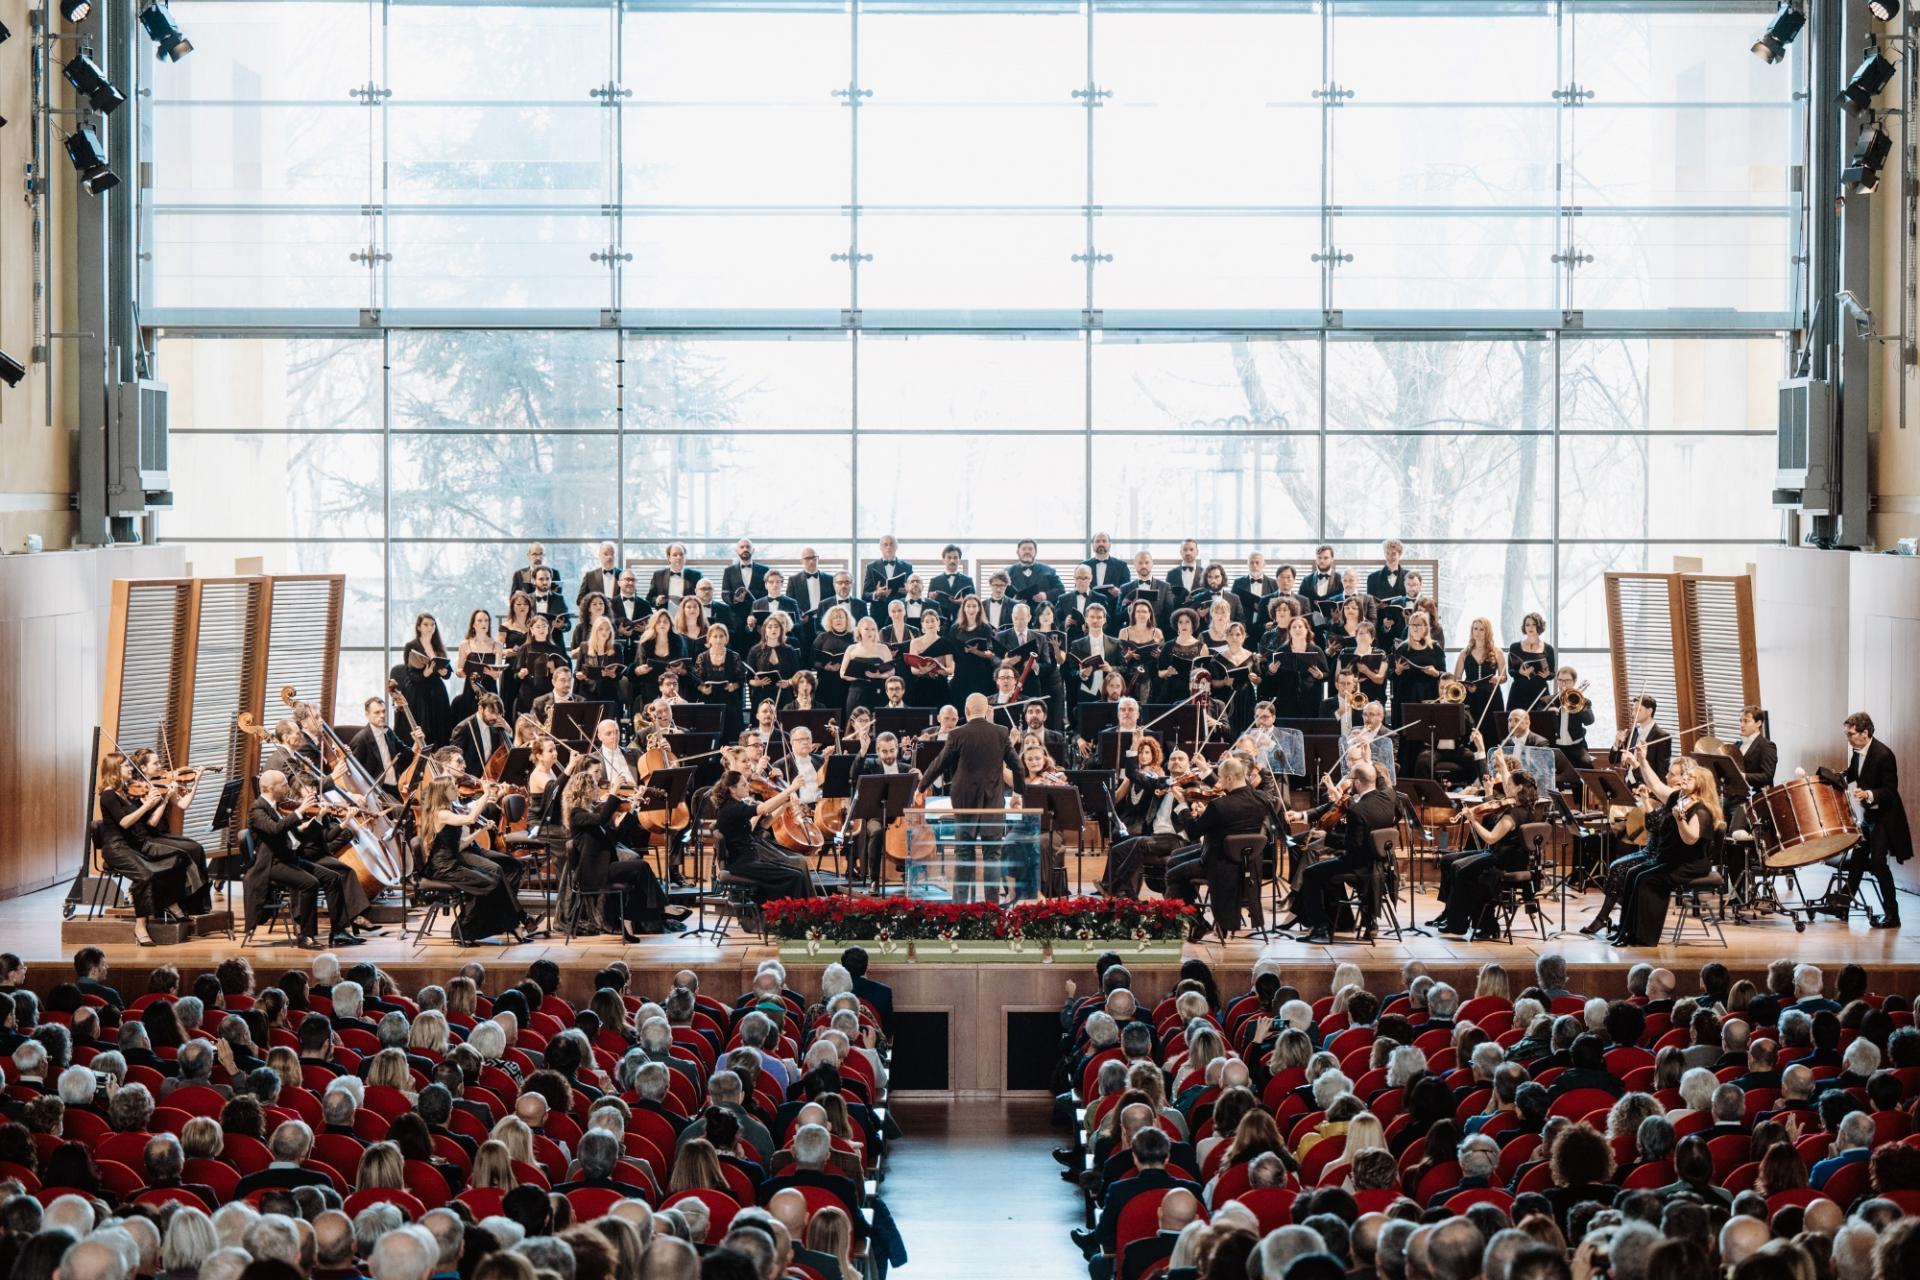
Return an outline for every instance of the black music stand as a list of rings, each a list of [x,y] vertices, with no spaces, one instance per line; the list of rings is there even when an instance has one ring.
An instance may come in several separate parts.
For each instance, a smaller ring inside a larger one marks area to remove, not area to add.
[[[924,775],[944,750],[947,743],[937,740],[926,740],[916,746],[912,763],[914,770]]]
[[[1336,717],[1293,717],[1276,719],[1276,727],[1297,729],[1304,736],[1338,736],[1340,731],[1340,720]]]
[[[1338,737],[1316,735],[1303,738],[1305,778],[1310,781],[1319,779],[1323,773],[1332,772],[1338,773],[1343,760],[1341,741]]]
[[[1750,792],[1745,776],[1737,761],[1724,754],[1706,753],[1691,756],[1696,764],[1707,766],[1715,776],[1723,803],[1728,807],[1747,798]]]
[[[1084,815],[1079,788],[1074,785],[1028,785],[1022,788],[1022,804],[1025,809],[1039,812],[1041,835],[1040,897],[1048,896],[1044,890],[1048,871],[1045,836],[1071,830],[1076,843],[1076,868],[1075,889],[1084,883]]]
[[[1113,772],[1103,769],[1066,770],[1068,780],[1080,793],[1083,814],[1090,815],[1105,841],[1111,843],[1113,839],[1111,791]]]
[[[1623,776],[1610,770],[1587,769],[1575,771],[1592,793],[1602,797],[1601,804],[1633,807],[1636,801]]]
[[[552,704],[552,736],[569,745],[588,744],[595,742],[598,723],[609,718],[612,704],[604,702],[557,701]]]
[[[722,732],[725,705],[714,703],[691,702],[684,704],[675,705],[671,708],[672,720],[678,730],[714,734]]]
[[[1097,742],[1102,731],[1116,724],[1118,703],[1101,701],[1080,704],[1076,709],[1075,720],[1080,736],[1090,742]]]
[[[524,787],[528,784],[532,767],[532,748],[525,746],[515,746],[510,748],[498,780],[503,786]]]
[[[863,830],[867,821],[879,823],[882,846],[874,852],[871,885],[876,896],[885,896],[888,891],[886,876],[885,832],[893,822],[901,819],[908,808],[912,807],[921,776],[917,770],[899,774],[865,774],[856,779],[848,816],[848,828],[856,833]],[[903,865],[901,891],[907,890]]]
[[[840,718],[837,711],[827,708],[802,709],[783,707],[777,711],[776,721],[790,736],[793,729],[805,725],[813,735],[816,747],[823,745],[822,740],[829,722]]]
[[[875,733],[890,732],[899,737],[913,736],[924,731],[933,723],[938,709],[908,706],[899,708],[883,707],[874,709]]]
[[[1468,712],[1465,704],[1433,701],[1409,703],[1402,707],[1406,738],[1426,743],[1427,776],[1430,780],[1436,777],[1438,760],[1441,753],[1458,751],[1469,738]]]

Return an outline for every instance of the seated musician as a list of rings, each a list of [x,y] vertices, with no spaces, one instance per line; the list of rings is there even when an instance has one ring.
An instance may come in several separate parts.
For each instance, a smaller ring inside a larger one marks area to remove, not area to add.
[[[1116,704],[1116,723],[1101,729],[1094,751],[1095,767],[1106,767],[1107,760],[1117,760],[1118,767],[1125,768],[1133,759],[1141,742],[1146,739],[1159,737],[1154,732],[1141,728],[1139,721],[1140,710],[1138,701],[1131,697],[1121,697]]]
[[[1380,782],[1379,774],[1369,759],[1356,761],[1339,791],[1326,803],[1310,811],[1287,813],[1290,824],[1307,824],[1317,820],[1344,803],[1344,818],[1339,839],[1327,842],[1340,850],[1336,855],[1313,863],[1300,872],[1299,888],[1294,897],[1295,922],[1307,931],[1304,940],[1309,943],[1331,942],[1339,884],[1370,872],[1376,857],[1371,833],[1396,825],[1396,806],[1391,792]],[[1372,920],[1360,922],[1367,930],[1373,927]]]
[[[531,713],[538,724],[550,733],[554,728],[554,707],[556,703],[570,703],[581,701],[575,689],[573,670],[563,663],[556,663],[552,665],[550,677],[550,691],[535,697],[531,704]]]
[[[515,913],[525,927],[531,927],[531,918],[521,917],[517,905],[517,896],[528,868],[518,858],[476,842],[473,837],[481,832],[497,831],[504,823],[505,815],[501,789],[495,781],[478,779],[471,775],[461,778],[464,771],[462,757],[456,748],[450,746],[439,749],[427,758],[431,772],[440,776],[459,778],[470,787],[479,782],[479,794],[468,800],[461,800],[458,785],[455,792],[455,807],[471,811],[478,820],[475,831],[467,834],[465,856],[470,860],[485,860],[504,881],[508,892],[516,904]]]
[[[1064,735],[1047,726],[1048,710],[1045,701],[1033,700],[1026,703],[1022,710],[1022,724],[1019,732],[1022,737],[1036,736],[1040,738],[1049,757],[1056,761],[1066,761],[1066,740]]]
[[[461,893],[462,905],[453,927],[453,938],[459,945],[476,945],[491,937],[505,935],[524,943],[521,912],[501,870],[467,843],[472,831],[486,821],[477,808],[460,805],[455,777],[437,770],[422,789],[420,835],[427,852],[426,877],[452,886]],[[489,785],[480,795],[481,804],[491,804],[497,795]]]
[[[1188,771],[1186,752],[1175,750],[1170,761],[1171,769],[1162,768],[1163,750],[1158,740],[1147,736],[1140,743],[1134,758],[1124,764],[1112,794],[1115,823],[1105,876],[1097,888],[1108,896],[1137,898],[1151,868],[1157,881],[1164,864],[1185,841],[1180,827],[1189,807],[1173,787],[1173,779]]]
[[[1017,746],[1024,785],[1068,786],[1065,770],[1050,755],[1041,736],[1037,734],[1023,738]],[[1068,892],[1064,843],[1059,832],[1048,830],[1041,833],[1037,859],[1040,895],[1063,898]],[[1024,864],[1008,868],[1014,883],[1016,901],[1034,897],[1036,887],[1030,877],[1031,867]],[[1020,783],[1015,784],[1010,804],[1015,808],[1021,805]]]
[[[352,932],[371,904],[366,890],[353,869],[338,856],[354,844],[355,831],[345,822],[321,809],[315,809],[311,816],[295,826],[291,833],[300,867],[329,885],[328,898],[334,928],[328,943],[332,945],[360,945],[364,940]],[[318,805],[322,798],[316,780],[305,776],[290,780],[295,802],[303,807]]]
[[[1242,865],[1230,859],[1225,843],[1228,836],[1261,834],[1273,815],[1263,799],[1248,784],[1248,765],[1238,757],[1228,756],[1219,767],[1220,796],[1193,806],[1183,827],[1187,836],[1196,842],[1173,853],[1166,868],[1168,896],[1190,903],[1196,902],[1198,881],[1207,881],[1215,919],[1210,926],[1204,918],[1196,919],[1189,932],[1189,942],[1200,942],[1210,930],[1218,930],[1223,938],[1239,927]]]
[[[1531,731],[1529,713],[1523,709],[1515,709],[1508,712],[1508,735],[1494,746],[1493,750],[1489,752],[1480,729],[1474,728],[1468,737],[1476,760],[1480,760],[1487,775],[1493,776],[1493,760],[1503,755],[1512,756],[1514,748],[1522,746],[1540,748],[1548,747],[1547,740]]]
[[[293,830],[312,816],[311,802],[304,812],[295,800],[287,775],[274,768],[260,774],[259,791],[248,813],[248,828],[254,843],[254,858],[245,875],[246,928],[251,932],[266,923],[270,885],[280,885],[288,895],[288,920],[295,933],[295,946],[313,951],[321,948],[317,938],[319,895],[324,890],[333,921],[333,941],[340,941],[348,921],[342,913],[342,877],[352,879],[349,873],[304,865],[294,844]]]
[[[508,729],[504,706],[498,696],[482,693],[476,698],[476,712],[455,726],[449,743],[460,752],[467,772],[476,775],[482,774],[498,749],[507,745]],[[368,708],[371,717],[373,699]],[[399,770],[404,772],[404,763]]]
[[[207,909],[208,886],[202,847],[196,842],[167,832],[168,808],[184,808],[192,793],[190,788],[144,781],[133,759],[111,750],[101,757],[98,782],[101,817],[98,844],[102,862],[111,871],[127,880],[135,911],[134,932],[140,946],[154,946],[148,923],[156,918],[173,918],[176,905],[191,911]],[[135,752],[134,759],[150,758],[151,752]]]
[[[863,754],[855,763],[852,773],[853,784],[857,795],[859,778],[866,776],[902,776],[913,772],[912,761],[902,756],[898,737],[893,732],[881,732],[873,739],[873,754]],[[883,831],[878,819],[867,818],[853,837],[853,874],[859,878],[876,881],[884,846]]]
[[[618,721],[611,719],[599,721],[595,731],[595,742],[589,754],[592,765],[600,770],[609,791],[636,793],[642,785],[633,758],[621,747]],[[648,846],[648,832],[639,822],[634,811],[630,809],[612,822],[611,833],[621,843],[643,853]],[[566,811],[571,821],[572,806],[566,806]]]
[[[1318,709],[1319,717],[1335,719],[1337,723],[1336,734],[1344,738],[1363,726],[1366,700],[1360,693],[1358,672],[1351,664],[1340,666],[1335,676],[1335,696],[1322,701]]]
[[[1645,822],[1645,845],[1614,860],[1608,866],[1603,883],[1603,899],[1591,920],[1580,931],[1592,936],[1610,928],[1613,908],[1625,898],[1629,881],[1638,871],[1658,866],[1670,856],[1668,846],[1675,838],[1673,808],[1681,792],[1681,776],[1691,768],[1691,760],[1683,756],[1672,758],[1665,771],[1665,785],[1661,799],[1648,803],[1649,789],[1643,785],[1639,790]],[[1654,770],[1649,759],[1650,749],[1643,743],[1637,752],[1643,776],[1652,777]]]
[[[1504,874],[1528,869],[1530,854],[1521,835],[1521,827],[1532,819],[1538,795],[1536,780],[1527,771],[1514,769],[1506,756],[1496,753],[1493,761],[1501,792],[1498,798],[1466,814],[1467,828],[1482,847],[1443,862],[1441,897],[1447,908],[1436,924],[1441,934],[1467,934],[1472,941],[1485,941],[1500,936],[1493,905]]]
[[[573,776],[566,785],[562,806],[571,843],[572,888],[577,892],[595,893],[619,886],[618,929],[625,943],[637,942],[641,935],[680,931],[684,927],[664,919],[666,899],[656,874],[642,856],[623,857],[616,828],[632,814],[621,815],[622,798],[606,786],[599,768],[588,768]],[[604,919],[598,923],[612,933],[612,922]]]
[[[795,800],[802,783],[798,776],[766,799],[753,800],[747,774],[730,767],[711,793],[709,802],[718,839],[720,863],[731,876],[757,885],[756,898],[763,903],[774,899],[812,896],[814,887],[802,856],[790,853],[757,833],[758,825]]]
[[[1657,859],[1645,862],[1632,873],[1625,886],[1619,929],[1612,942],[1620,946],[1651,946],[1660,944],[1671,895],[1676,888],[1707,875],[1716,864],[1725,826],[1715,775],[1710,769],[1695,765],[1682,773],[1677,787],[1671,788],[1649,774],[1645,790],[1657,804],[1672,800],[1672,839],[1664,842]]]

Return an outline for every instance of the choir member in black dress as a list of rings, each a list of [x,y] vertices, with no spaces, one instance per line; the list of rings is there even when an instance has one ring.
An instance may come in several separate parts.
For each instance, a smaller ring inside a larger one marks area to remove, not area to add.
[[[624,714],[624,704],[621,694],[621,682],[626,666],[621,662],[611,617],[602,614],[589,622],[584,621],[581,630],[582,642],[573,654],[576,691],[583,700],[611,703]]]
[[[1677,791],[1671,808],[1672,838],[1664,843],[1657,857],[1643,864],[1629,876],[1624,889],[1620,927],[1612,942],[1619,946],[1651,946],[1660,944],[1672,892],[1678,887],[1708,874],[1715,866],[1724,829],[1724,818],[1713,771],[1698,766],[1682,770],[1677,788],[1670,788],[1649,773],[1646,790],[1654,802],[1663,803]]]
[[[1544,640],[1545,618],[1537,612],[1530,612],[1522,620],[1523,637],[1508,647],[1508,671],[1512,681],[1506,704],[1509,708],[1532,712],[1545,706],[1553,687],[1553,677],[1558,665],[1554,648]]]
[[[433,615],[422,613],[416,617],[413,634],[403,648],[402,661],[395,670],[415,719],[427,736],[429,744],[438,745],[445,742],[453,724],[450,701],[445,681],[453,672]]]
[[[494,633],[491,614],[485,609],[475,609],[470,614],[468,627],[454,658],[453,671],[463,682],[462,692],[452,702],[449,715],[454,724],[472,714],[478,693],[499,693],[500,668],[504,661],[504,648]]]
[[[1561,751],[1576,768],[1590,768],[1592,762],[1585,735],[1595,719],[1593,709],[1585,694],[1578,692],[1578,675],[1573,667],[1561,667],[1556,674],[1556,688],[1546,707],[1552,716],[1555,726],[1551,744]]]
[[[1295,617],[1289,623],[1284,642],[1266,657],[1267,670],[1276,678],[1268,685],[1280,719],[1311,718],[1318,713],[1330,664],[1324,653],[1312,643],[1311,629],[1305,617]]]
[[[705,632],[709,624],[707,612],[698,595],[682,598],[673,615],[672,628],[681,639],[689,660],[704,646]]]
[[[909,619],[904,598],[896,597],[886,603],[884,618],[876,617],[882,641],[896,657],[905,653],[917,635],[917,624]]]
[[[622,798],[607,789],[597,769],[585,769],[568,780],[562,802],[570,839],[574,891],[596,893],[619,886],[618,926],[610,918],[597,922],[609,932],[617,927],[625,943],[637,942],[641,935],[667,932],[664,893],[654,872],[643,857],[621,858],[614,830],[615,817],[623,804]]]
[[[1773,785],[1778,765],[1777,748],[1768,735],[1768,716],[1766,710],[1749,704],[1741,712],[1739,741],[1733,744],[1737,750],[1735,758],[1750,790],[1757,791]]]
[[[784,613],[766,616],[760,626],[758,642],[749,649],[744,661],[750,698],[755,701],[776,698],[786,702],[793,677],[802,667],[801,655],[787,640],[790,627],[790,617]]]
[[[838,708],[844,705],[846,698],[846,684],[840,674],[842,656],[853,641],[853,616],[846,608],[829,606],[822,616],[820,629],[811,646],[811,668],[817,680],[815,696],[821,706]]]
[[[567,632],[571,623],[571,612],[564,594],[558,590],[552,570],[543,566],[535,571],[530,597],[534,614],[548,618],[550,637],[565,647]]]
[[[253,843],[253,859],[245,874],[246,927],[251,932],[266,923],[269,885],[278,885],[286,892],[288,919],[296,935],[295,946],[318,950],[318,897],[325,890],[336,938],[348,923],[342,913],[340,879],[336,873],[305,864],[296,850],[292,832],[313,815],[297,809],[287,775],[271,768],[260,775],[258,793],[248,813],[248,827]]]
[[[1247,647],[1247,627],[1236,620],[1228,626],[1226,644],[1215,652],[1209,662],[1214,697],[1225,704],[1225,714],[1233,737],[1237,738],[1252,722],[1254,705],[1259,696],[1259,687],[1262,682],[1260,656]]]
[[[1444,649],[1432,639],[1430,622],[1426,614],[1417,610],[1409,612],[1407,619],[1407,640],[1396,648],[1392,664],[1394,691],[1392,723],[1397,727],[1405,723],[1404,710],[1409,704],[1436,701],[1440,681],[1448,667]]]
[[[653,571],[644,600],[654,608],[671,612],[680,597],[693,594],[695,586],[702,576],[698,570],[686,567],[686,547],[676,541],[666,547],[667,567]]]
[[[1007,570],[1008,589],[1015,598],[1032,603],[1038,598],[1054,599],[1064,593],[1064,586],[1056,571],[1049,565],[1037,559],[1037,546],[1032,539],[1023,539],[1016,546],[1016,563]]]
[[[476,945],[489,938],[505,934],[524,942],[519,930],[521,915],[500,867],[463,844],[468,829],[484,821],[477,809],[460,806],[453,778],[441,775],[425,784],[420,804],[420,838],[428,852],[425,878],[451,885],[462,894],[463,904],[453,927],[453,937],[459,945]],[[497,797],[491,787],[482,792],[481,804],[491,804]]]
[[[993,671],[998,659],[994,629],[988,625],[980,596],[963,597],[959,605],[956,622],[949,637],[953,647],[954,671],[945,700],[960,706],[973,693],[987,694],[993,690]]]
[[[1341,659],[1341,668],[1355,671],[1358,689],[1371,702],[1378,702],[1384,707],[1389,703],[1389,679],[1391,668],[1389,655],[1375,648],[1375,627],[1373,623],[1363,621],[1358,626],[1352,647],[1344,652]]]
[[[1454,673],[1466,686],[1466,709],[1469,728],[1485,724],[1499,724],[1506,711],[1501,691],[1506,681],[1505,658],[1495,642],[1491,622],[1483,617],[1472,621],[1468,642],[1456,658]]]
[[[1119,647],[1118,664],[1126,674],[1129,688],[1146,701],[1154,700],[1160,651],[1166,639],[1151,599],[1137,594],[1124,604],[1126,623],[1119,630],[1115,638]]]
[[[1537,784],[1531,774],[1511,767],[1499,756],[1501,799],[1497,811],[1485,815],[1474,809],[1466,815],[1467,826],[1482,848],[1443,862],[1441,896],[1447,908],[1437,924],[1441,934],[1470,934],[1469,940],[1488,940],[1500,936],[1493,906],[1499,884],[1506,873],[1528,869],[1530,854],[1522,835],[1522,826],[1531,820],[1538,795]]]
[[[1056,608],[1052,602],[1043,602],[1036,608],[1033,624],[1044,638],[1040,651],[1040,659],[1028,692],[1046,698],[1047,722],[1057,727],[1065,725],[1067,703],[1065,685],[1068,635],[1058,625]]]
[[[500,622],[498,641],[501,659],[508,665],[499,674],[499,692],[505,706],[512,707],[518,704],[519,679],[514,662],[515,651],[522,647],[531,636],[533,611],[530,598],[524,591],[516,591],[510,596],[507,609]]]
[[[1192,610],[1182,607],[1174,610],[1171,616],[1172,636],[1160,647],[1153,666],[1154,679],[1152,701],[1160,703],[1172,703],[1186,700],[1190,695],[1192,670],[1195,664],[1204,661],[1208,653],[1206,643],[1197,635],[1198,617]]]
[[[721,741],[730,741],[738,737],[744,722],[743,690],[747,680],[745,665],[740,657],[728,648],[730,633],[724,624],[715,624],[708,629],[705,637],[706,647],[693,661],[691,673],[694,690],[699,701],[722,708]]]
[[[624,700],[629,707],[643,708],[659,696],[661,675],[678,664],[680,670],[685,670],[691,656],[684,638],[674,631],[671,617],[666,610],[656,610],[646,620],[636,637],[629,655],[630,669],[626,676],[627,688]]]
[[[1898,787],[1897,761],[1892,750],[1874,736],[1874,723],[1868,714],[1861,712],[1849,715],[1843,725],[1850,750],[1847,768],[1836,780],[1856,788],[1853,793],[1863,812],[1862,837],[1845,865],[1846,877],[1840,894],[1850,902],[1864,873],[1871,872],[1879,885],[1883,914],[1870,919],[1873,928],[1896,928],[1900,925],[1899,904],[1888,858],[1904,863],[1913,856],[1909,825]],[[1837,778],[1832,771],[1823,769],[1820,776],[1832,782]]]
[[[948,699],[951,679],[955,670],[955,645],[944,632],[946,627],[944,615],[938,609],[927,609],[919,619],[919,634],[908,646],[907,653],[933,665],[915,670],[916,663],[908,663],[908,699],[910,706],[937,707]]]
[[[883,641],[874,619],[865,616],[857,623],[852,642],[842,651],[837,673],[845,690],[843,710],[849,721],[857,708],[870,708],[884,700],[883,687],[886,677],[896,673],[898,669],[893,653]]]
[[[567,656],[564,650],[551,639],[547,619],[536,615],[531,621],[528,639],[509,657],[509,670],[515,678],[516,691],[515,714],[530,711],[537,700],[552,694],[552,669],[567,666]]]
[[[127,881],[135,912],[135,936],[140,945],[153,945],[149,922],[170,915],[175,906],[204,912],[210,892],[205,872],[204,851],[198,843],[167,831],[169,808],[184,809],[192,797],[192,788],[144,781],[129,757],[110,751],[102,756],[99,772],[99,806],[98,845],[103,865]]]
[[[883,609],[887,603],[903,596],[906,579],[914,572],[912,564],[900,558],[896,539],[890,534],[879,538],[880,558],[869,563],[864,570],[861,597]]]
[[[752,799],[747,775],[731,767],[711,792],[714,827],[718,837],[721,866],[732,876],[756,884],[759,901],[813,896],[812,882],[803,860],[756,834],[757,825],[793,801],[802,782],[797,775],[781,789],[761,801]]]

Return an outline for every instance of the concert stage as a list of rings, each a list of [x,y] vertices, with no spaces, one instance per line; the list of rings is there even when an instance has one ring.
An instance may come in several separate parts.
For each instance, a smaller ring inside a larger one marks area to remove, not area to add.
[[[1282,939],[1187,945],[1182,954],[1212,963],[1224,993],[1245,989],[1253,962],[1264,955],[1284,960],[1288,978],[1310,999],[1327,993],[1335,964],[1357,963],[1375,990],[1391,990],[1402,962],[1417,957],[1437,976],[1471,992],[1478,967],[1496,961],[1512,971],[1518,991],[1540,953],[1555,950],[1568,959],[1574,989],[1604,996],[1623,992],[1626,967],[1640,960],[1672,968],[1686,992],[1699,965],[1720,960],[1739,977],[1760,978],[1769,962],[1784,956],[1834,971],[1846,963],[1867,964],[1899,990],[1920,983],[1920,923],[1901,930],[1869,931],[1865,921],[1816,923],[1800,934],[1784,916],[1727,928],[1727,947],[1708,942],[1625,951],[1576,933],[1543,941],[1522,916],[1513,944],[1410,935],[1401,940],[1310,946]],[[896,1010],[918,1016],[912,1030],[944,1069],[944,1086],[927,1091],[996,1096],[1021,1082],[1018,1048],[1046,1033],[1045,1016],[1057,1012],[1069,979],[1084,993],[1093,988],[1093,952],[1068,943],[1047,964],[956,963],[943,958],[908,961],[905,952],[873,956],[873,976],[894,986]],[[615,958],[628,962],[640,992],[661,993],[679,967],[697,968],[705,989],[726,1000],[747,986],[756,964],[777,951],[754,936],[716,946],[709,940],[665,936],[628,947],[611,937],[461,949],[442,933],[417,946],[391,929],[339,954],[344,962],[370,960],[392,973],[404,989],[445,979],[470,958],[488,965],[490,987],[541,958],[560,964],[566,998],[585,1001],[593,974]],[[23,955],[32,966],[29,985],[41,992],[70,974],[71,946],[62,944],[61,889],[0,901],[0,947]],[[170,947],[141,948],[128,940],[103,945],[116,972],[111,979],[129,999],[143,990],[146,970],[166,962],[189,972],[208,967],[239,949],[222,935]],[[286,969],[308,967],[314,954],[294,947],[278,933],[245,949],[264,986]],[[1178,966],[1158,961],[1133,965],[1138,995],[1155,1002],[1173,986]],[[1568,926],[1583,924],[1599,901],[1596,893],[1568,901]],[[790,984],[804,992],[817,991],[817,974],[790,960]],[[1437,904],[1425,896],[1417,902],[1421,921],[1436,915]],[[829,943],[817,958],[822,965],[837,953]],[[1555,901],[1549,929],[1559,922]]]

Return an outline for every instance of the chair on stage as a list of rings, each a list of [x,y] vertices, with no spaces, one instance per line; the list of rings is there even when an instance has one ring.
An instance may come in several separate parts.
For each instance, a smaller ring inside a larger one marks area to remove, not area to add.
[[[1529,913],[1543,942],[1548,936],[1544,915],[1539,898],[1544,876],[1544,853],[1551,834],[1551,826],[1543,822],[1532,822],[1521,825],[1521,837],[1528,854],[1528,868],[1502,873],[1495,887],[1495,893],[1492,905],[1499,930],[1509,945],[1514,943],[1513,923],[1522,908]]]
[[[1690,919],[1699,925],[1697,941],[1703,944],[1715,942],[1724,949],[1729,945],[1721,926],[1726,913],[1726,878],[1721,869],[1715,866],[1706,874],[1677,886],[1673,894],[1674,923],[1668,941],[1669,945],[1679,945],[1686,940],[1687,924]],[[1707,899],[1710,894],[1716,901],[1710,906]]]

